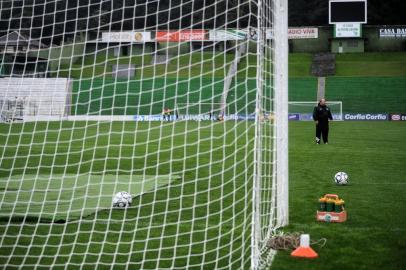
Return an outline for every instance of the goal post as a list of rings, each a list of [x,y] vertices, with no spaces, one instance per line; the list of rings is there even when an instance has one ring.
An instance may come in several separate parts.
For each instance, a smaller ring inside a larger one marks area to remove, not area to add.
[[[274,7],[274,28],[275,36],[274,41],[275,45],[274,46],[275,78],[275,111],[277,124],[276,127],[276,158],[277,162],[276,181],[277,226],[287,226],[289,221],[288,198],[288,170],[289,172],[288,163],[288,106],[288,55],[289,51],[288,40],[288,0],[275,0]]]
[[[112,1],[27,0],[23,1],[1,1],[2,19],[9,22],[0,25],[0,172],[0,260],[5,268],[160,269],[268,269],[277,252],[269,247],[269,240],[289,223],[288,190],[288,114],[302,105],[288,105],[288,53],[287,0],[231,1]]]

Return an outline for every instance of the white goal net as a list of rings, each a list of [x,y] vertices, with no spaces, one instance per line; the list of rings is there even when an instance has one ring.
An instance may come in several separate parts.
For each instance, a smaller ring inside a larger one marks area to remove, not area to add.
[[[288,224],[288,187],[287,16],[287,0],[194,1],[188,0],[156,1],[121,0],[30,0],[18,1],[0,0],[0,264],[7,269],[21,268],[28,269],[262,269],[268,267],[276,253],[269,246],[269,240],[282,227]]]

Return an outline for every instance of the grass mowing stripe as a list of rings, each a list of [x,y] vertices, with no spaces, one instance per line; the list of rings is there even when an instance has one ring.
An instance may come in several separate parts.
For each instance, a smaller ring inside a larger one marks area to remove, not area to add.
[[[141,194],[152,191],[163,185],[166,185],[180,177],[168,175],[160,175],[156,176],[148,175],[71,175],[54,174],[50,175],[26,175],[14,175],[8,178],[0,178],[0,196],[1,206],[0,217],[11,216],[37,216],[41,219],[60,220],[70,220],[89,215],[100,209],[109,208],[112,206],[111,202],[114,194],[120,191],[127,191],[133,196],[138,196]]]

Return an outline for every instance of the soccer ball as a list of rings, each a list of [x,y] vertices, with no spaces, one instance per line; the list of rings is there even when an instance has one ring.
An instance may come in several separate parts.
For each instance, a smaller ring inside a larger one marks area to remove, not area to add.
[[[344,185],[348,184],[348,174],[344,172],[339,172],[335,174],[334,179],[336,184],[339,185]]]
[[[125,208],[131,206],[132,202],[132,195],[127,192],[124,191],[116,193],[113,199],[113,207],[118,208]]]

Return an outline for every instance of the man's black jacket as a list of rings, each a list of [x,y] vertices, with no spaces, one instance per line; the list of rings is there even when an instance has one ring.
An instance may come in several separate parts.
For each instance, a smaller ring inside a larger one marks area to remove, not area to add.
[[[332,116],[331,112],[328,106],[324,105],[320,105],[320,103],[319,102],[318,106],[314,107],[313,113],[313,117],[314,121],[318,121],[323,124],[328,122],[329,118],[331,120],[333,119]]]

